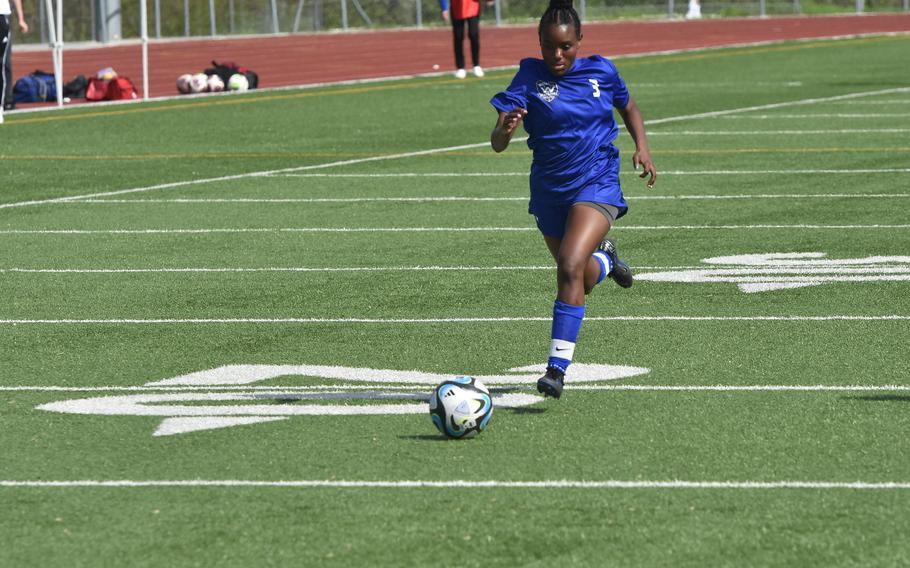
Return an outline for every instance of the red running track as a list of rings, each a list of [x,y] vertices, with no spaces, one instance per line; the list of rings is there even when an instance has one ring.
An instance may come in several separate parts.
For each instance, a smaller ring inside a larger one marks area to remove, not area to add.
[[[234,61],[255,70],[260,75],[260,87],[275,87],[431,73],[435,63],[444,71],[453,68],[450,28],[418,29],[208,39],[156,41],[149,45],[151,97],[176,95],[175,79],[181,74],[202,71],[213,59]],[[714,19],[695,21],[632,21],[584,24],[584,52],[612,56],[762,42],[879,33],[910,32],[910,14],[829,16],[733,19]],[[131,79],[142,91],[141,49],[138,44],[122,45],[105,47],[71,47],[64,52],[64,77],[67,81],[80,73],[90,77],[98,70],[109,66]],[[484,26],[481,31],[481,64],[485,67],[514,66],[522,57],[539,56],[535,26],[512,26],[499,28]],[[14,49],[15,74],[20,76],[36,69],[52,70],[50,50]]]

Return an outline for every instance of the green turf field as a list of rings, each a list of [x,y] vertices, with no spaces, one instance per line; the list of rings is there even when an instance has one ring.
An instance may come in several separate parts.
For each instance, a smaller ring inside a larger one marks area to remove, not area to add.
[[[529,152],[521,141],[499,156],[486,143],[496,115],[486,101],[510,81],[512,70],[460,82],[447,77],[10,115],[0,133],[0,566],[464,565],[469,566],[904,566],[910,562],[910,92],[903,64],[910,36],[785,44],[616,60],[647,120],[659,180],[651,192],[631,173],[628,135],[619,138],[630,211],[611,233],[639,279],[630,291],[605,282],[590,297],[576,357],[577,374],[560,401],[535,399],[533,366],[545,362],[556,276],[526,207]],[[440,376],[485,376],[497,395],[525,402],[497,409],[488,429],[476,440],[450,442],[437,435],[421,400]]]

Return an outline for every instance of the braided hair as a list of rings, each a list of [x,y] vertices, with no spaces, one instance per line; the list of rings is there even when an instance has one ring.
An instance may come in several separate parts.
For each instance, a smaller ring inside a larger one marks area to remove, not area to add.
[[[550,0],[548,7],[541,17],[538,31],[538,35],[541,36],[545,28],[551,25],[574,25],[577,38],[581,38],[581,22],[579,17],[572,5],[572,0]]]

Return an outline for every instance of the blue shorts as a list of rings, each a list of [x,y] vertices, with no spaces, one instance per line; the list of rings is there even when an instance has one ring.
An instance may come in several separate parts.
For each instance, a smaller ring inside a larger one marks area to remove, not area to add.
[[[619,158],[617,150],[609,163],[606,172],[595,181],[584,187],[568,200],[562,199],[552,202],[532,199],[529,205],[529,211],[535,218],[537,226],[541,233],[547,236],[560,239],[564,236],[567,219],[572,206],[580,202],[601,203],[613,206],[618,210],[617,219],[621,217],[627,212],[628,208],[622,193],[619,181]]]

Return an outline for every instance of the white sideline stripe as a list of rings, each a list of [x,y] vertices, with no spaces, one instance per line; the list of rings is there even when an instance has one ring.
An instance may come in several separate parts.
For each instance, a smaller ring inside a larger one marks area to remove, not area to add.
[[[328,324],[337,323],[348,324],[352,323],[373,324],[428,324],[473,323],[551,322],[552,316],[527,316],[525,317],[472,317],[450,318],[256,318],[150,318],[84,319],[0,319],[0,325],[70,325],[111,324],[115,325],[202,324]],[[585,322],[610,321],[624,321],[628,322],[649,321],[732,321],[736,322],[745,321],[751,322],[834,321],[909,321],[910,315],[859,316],[853,315],[829,315],[825,316],[594,316],[585,318]]]
[[[300,233],[394,233],[439,232],[455,233],[464,232],[524,232],[537,231],[537,227],[305,227],[291,228],[219,228],[197,229],[18,229],[0,230],[0,235],[136,235],[185,234]],[[772,229],[829,230],[876,229],[909,229],[910,224],[864,224],[842,225],[800,224],[753,224],[751,225],[655,225],[623,226],[618,229],[625,231],[699,230],[749,230]]]
[[[381,481],[359,480],[213,480],[192,479],[188,480],[61,480],[57,481],[35,480],[0,480],[1,488],[135,488],[158,487],[212,487],[299,488],[402,489],[440,488],[551,489],[691,489],[765,490],[788,489],[831,490],[910,490],[910,482],[885,482],[789,481],[697,481],[675,480],[603,480],[597,481],[575,480],[511,481],[497,480],[482,480],[478,481],[462,480],[437,481],[423,480],[395,480]]]
[[[311,391],[351,391],[420,390],[421,385],[404,386],[396,385],[365,385],[256,386],[252,385],[230,386],[59,386],[0,386],[0,392],[153,392],[166,391],[170,392],[217,391],[261,391],[278,393],[282,392]],[[594,385],[570,384],[563,387],[570,390],[584,391],[599,390],[615,391],[720,392],[883,392],[910,391],[910,385]],[[529,385],[527,389],[535,389],[534,385]],[[514,390],[516,386],[511,386],[506,390]]]
[[[184,198],[162,199],[95,199],[66,202],[69,204],[226,204],[283,204],[306,203],[347,203],[370,202],[507,202],[527,202],[529,197],[477,197],[455,196],[428,196],[424,197],[365,197],[343,198]],[[627,201],[676,200],[719,200],[750,199],[792,199],[815,198],[854,198],[861,199],[903,198],[910,197],[910,193],[827,193],[823,194],[740,194],[718,195],[714,194],[698,195],[646,195],[626,196]],[[723,172],[691,172],[683,175],[717,175]],[[910,167],[905,172],[910,173]]]
[[[490,142],[484,142],[416,151],[354,159],[298,167],[277,169],[210,178],[205,178],[120,190],[56,198],[7,203],[0,203],[0,209],[63,202],[89,198],[112,196],[194,185],[264,176],[280,173],[288,173],[404,158],[414,157],[475,148],[486,147]],[[646,125],[654,125],[755,111],[848,100],[885,94],[910,92],[910,87],[900,87],[870,91],[858,92],[828,97],[814,98],[745,107],[658,119],[647,121]],[[513,138],[513,142],[525,141],[527,137]]]

